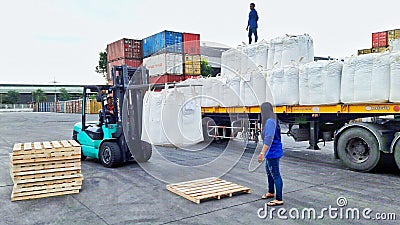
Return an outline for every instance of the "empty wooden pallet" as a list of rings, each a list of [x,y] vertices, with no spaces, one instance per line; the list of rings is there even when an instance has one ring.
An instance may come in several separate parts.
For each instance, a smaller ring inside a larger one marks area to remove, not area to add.
[[[221,197],[226,196],[232,197],[236,193],[251,193],[251,189],[247,187],[223,180],[219,178],[215,177],[210,177],[212,178],[208,178],[197,180],[184,182],[180,183],[170,184],[166,186],[167,190],[168,190],[178,195],[196,203],[200,204],[201,200],[208,199],[212,198],[221,199]]]
[[[10,174],[14,184],[11,200],[13,201],[31,199],[70,194],[78,193],[81,188],[83,179],[81,171],[81,147],[75,140],[64,140],[62,141],[41,142],[27,143],[18,143],[14,145],[13,151],[10,155]]]

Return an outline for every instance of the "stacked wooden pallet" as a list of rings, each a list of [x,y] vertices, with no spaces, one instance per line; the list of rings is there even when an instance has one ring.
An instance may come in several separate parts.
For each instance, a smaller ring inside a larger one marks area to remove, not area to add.
[[[184,182],[180,183],[170,184],[166,186],[167,190],[168,190],[178,195],[198,204],[203,200],[212,198],[221,199],[222,196],[227,196],[231,197],[237,193],[251,193],[251,189],[247,187],[223,180],[219,178],[215,177],[210,177],[212,178],[208,178],[197,180]]]
[[[18,143],[14,145],[13,151],[10,155],[10,174],[13,181],[14,185],[11,197],[12,201],[32,199],[78,193],[81,188],[83,179],[81,172],[81,147],[75,140],[64,141],[39,142],[29,143]]]

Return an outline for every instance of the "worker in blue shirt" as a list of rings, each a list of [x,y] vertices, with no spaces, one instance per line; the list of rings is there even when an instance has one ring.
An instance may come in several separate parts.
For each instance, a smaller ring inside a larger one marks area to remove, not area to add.
[[[258,39],[257,30],[258,26],[257,22],[259,18],[258,15],[257,11],[255,9],[255,5],[256,4],[252,3],[250,5],[250,10],[251,10],[249,14],[248,24],[246,28],[247,32],[248,30],[249,44],[251,44],[252,40],[252,35],[253,33],[255,37],[255,41],[256,43]]]
[[[273,107],[270,103],[266,102],[260,105],[262,121],[263,128],[262,132],[263,144],[262,150],[258,157],[258,162],[260,163],[265,160],[266,170],[268,181],[268,192],[262,196],[262,199],[274,198],[276,199],[267,203],[268,206],[273,206],[282,205],[283,203],[282,195],[283,183],[280,173],[279,165],[280,163],[280,159],[283,155],[280,126],[276,115],[273,111]]]

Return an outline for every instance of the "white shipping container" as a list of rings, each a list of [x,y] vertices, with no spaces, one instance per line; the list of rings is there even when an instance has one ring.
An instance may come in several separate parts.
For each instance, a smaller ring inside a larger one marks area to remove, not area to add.
[[[143,61],[143,65],[149,70],[149,76],[156,76],[168,74],[175,75],[183,75],[183,56],[182,54],[170,53],[161,53],[163,54],[154,55],[144,59]]]

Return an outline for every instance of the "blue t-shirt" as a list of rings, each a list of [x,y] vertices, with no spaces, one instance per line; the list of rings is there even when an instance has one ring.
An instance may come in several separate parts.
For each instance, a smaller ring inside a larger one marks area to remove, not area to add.
[[[265,126],[263,130],[263,134],[264,140],[263,138],[263,143],[269,147],[267,151],[267,154],[265,154],[265,158],[279,158],[283,156],[283,152],[281,138],[280,126],[276,122],[274,119],[270,118],[271,119],[268,119]]]
[[[254,9],[252,10],[251,10],[249,14],[248,25],[250,29],[257,28],[258,28],[258,26],[257,22],[259,18],[258,15],[257,11]]]

